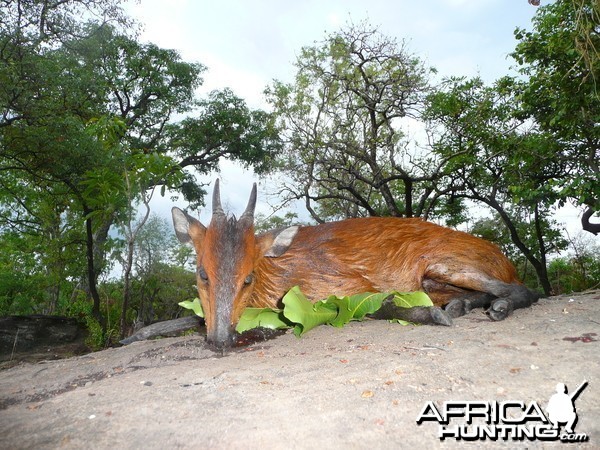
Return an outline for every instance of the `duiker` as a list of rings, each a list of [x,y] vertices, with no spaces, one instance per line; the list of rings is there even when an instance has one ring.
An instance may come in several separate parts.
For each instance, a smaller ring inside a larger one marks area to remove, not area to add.
[[[257,192],[255,183],[245,212],[238,218],[226,215],[221,205],[218,179],[214,185],[212,217],[208,227],[176,207],[172,211],[174,225],[179,241],[193,244],[197,255],[197,280],[199,296],[205,315],[208,342],[220,349],[233,345],[235,341],[235,327],[245,307],[276,307],[286,292],[296,284],[314,302],[332,295],[350,295],[364,292],[425,291],[437,307],[425,308],[395,309],[405,319],[417,322],[451,324],[451,317],[459,317],[475,307],[485,307],[492,320],[503,320],[514,309],[529,306],[539,297],[520,283],[515,268],[496,246],[475,236],[414,218],[358,218],[311,226],[294,226],[254,235],[254,214]]]

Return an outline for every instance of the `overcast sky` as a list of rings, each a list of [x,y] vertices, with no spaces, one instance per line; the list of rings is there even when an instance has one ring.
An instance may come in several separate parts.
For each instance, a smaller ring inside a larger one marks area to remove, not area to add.
[[[525,0],[432,0],[423,1],[405,0],[386,1],[370,0],[299,0],[295,1],[275,0],[218,0],[143,0],[130,11],[144,26],[142,38],[163,47],[177,49],[185,60],[203,62],[208,68],[204,85],[206,91],[218,88],[230,87],[253,107],[264,106],[262,92],[271,79],[292,80],[294,72],[293,62],[302,47],[324,39],[327,34],[337,30],[350,21],[356,23],[366,20],[386,35],[407,41],[409,49],[439,71],[441,75],[480,75],[489,82],[505,74],[511,65],[509,55],[516,43],[513,34],[515,27],[530,27],[531,19],[537,10]]]
[[[264,88],[274,79],[291,82],[295,73],[293,64],[301,48],[320,41],[349,22],[358,23],[365,20],[388,36],[406,41],[409,50],[439,71],[439,76],[480,76],[488,83],[508,73],[513,62],[509,56],[516,43],[513,33],[516,27],[531,28],[531,20],[537,9],[525,0],[386,0],[295,0],[142,0],[139,4],[130,6],[129,13],[143,24],[142,40],[179,51],[184,60],[203,63],[208,68],[199,96],[215,89],[230,88],[253,108],[267,108],[263,95]],[[260,181],[251,173],[227,163],[222,166],[222,195],[224,204],[237,214],[243,211],[253,181]],[[265,201],[272,186],[262,180],[259,190],[259,211],[271,212]],[[169,198],[156,200],[152,205],[162,215],[166,214],[173,204]],[[210,216],[202,211],[201,218],[205,220]],[[298,209],[301,216],[306,217],[306,213]]]

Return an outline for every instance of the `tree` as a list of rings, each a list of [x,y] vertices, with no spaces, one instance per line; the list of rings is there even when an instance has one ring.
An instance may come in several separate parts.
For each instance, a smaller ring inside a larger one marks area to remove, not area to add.
[[[548,269],[554,292],[560,293],[577,292],[597,288],[600,284],[600,260],[597,256],[600,251],[600,246],[589,233],[580,232],[573,237],[569,236],[568,238],[570,246],[568,253],[552,260],[549,264]]]
[[[512,242],[533,266],[545,293],[550,295],[551,289],[546,268],[548,253],[566,246],[552,218],[552,212],[558,200],[557,194],[548,187],[549,181],[561,176],[563,169],[543,157],[557,150],[557,143],[546,133],[519,117],[518,103],[505,87],[505,80],[501,80],[492,86],[487,86],[478,78],[470,80],[452,78],[446,81],[443,87],[429,97],[428,107],[425,115],[432,133],[433,150],[442,158],[448,159],[444,177],[440,180],[442,189],[452,197],[466,198],[487,206],[497,213],[509,232]]]
[[[94,300],[94,315],[102,322],[96,284],[111,219],[120,206],[118,196],[106,196],[104,204],[94,194],[106,191],[120,171],[123,157],[115,152],[117,146],[107,144],[104,138],[122,137],[125,129],[106,105],[110,87],[98,66],[97,54],[106,48],[106,42],[115,42],[113,28],[107,24],[87,25],[73,19],[82,8],[95,15],[111,17],[121,23],[126,22],[116,2],[95,3],[90,1],[50,2],[24,5],[15,1],[7,20],[2,22],[0,37],[2,45],[0,77],[3,81],[0,96],[2,100],[0,185],[11,188],[9,198],[22,198],[24,187],[33,186],[37,203],[22,201],[17,216],[5,208],[4,213],[13,226],[18,222],[43,223],[41,211],[51,211],[54,216],[49,218],[52,228],[43,225],[34,231],[59,230],[64,219],[85,220],[85,239],[75,243],[86,242],[88,291]],[[89,48],[97,52],[90,60]],[[124,43],[132,40],[123,38]]]
[[[126,254],[123,265],[124,288],[120,322],[120,335],[122,340],[125,336],[127,325],[127,314],[132,295],[131,279],[136,241],[143,229],[150,216],[150,203],[155,191],[155,186],[149,189],[145,186],[153,184],[148,178],[166,179],[172,177],[173,171],[173,164],[170,158],[162,158],[152,154],[153,158],[137,158],[137,166],[132,170],[124,170],[125,188],[129,206],[127,217],[123,222],[123,228],[126,245]],[[137,223],[133,224],[133,217],[136,211],[135,198],[138,198],[143,206],[143,212]]]
[[[258,174],[271,170],[275,157],[280,151],[282,146],[273,115],[261,110],[250,110],[244,100],[238,97],[229,89],[209,93],[208,98],[197,101],[197,112],[177,123],[167,126],[165,132],[169,150],[181,168],[193,168],[198,174],[207,174],[218,169],[218,163],[223,157],[241,163],[246,167],[253,167]],[[203,205],[203,198],[206,193],[202,187],[197,185],[196,179],[189,174],[179,187],[184,196],[194,206]]]
[[[594,234],[600,233],[600,224],[589,222],[595,211],[600,211],[600,128],[600,97],[598,93],[598,82],[600,78],[600,36],[597,31],[600,20],[600,6],[596,0],[559,0],[539,8],[534,20],[534,30],[517,29],[515,35],[519,42],[512,56],[516,61],[522,78],[512,79],[511,88],[521,108],[521,117],[533,119],[542,130],[550,134],[559,147],[542,156],[562,168],[562,175],[550,180],[547,187],[557,193],[562,204],[570,200],[584,208],[582,219],[582,228]]]
[[[134,255],[135,277],[137,287],[134,299],[137,312],[134,322],[137,327],[151,324],[155,320],[173,319],[178,309],[176,299],[186,300],[196,295],[193,288],[194,284],[194,271],[185,269],[172,263],[173,255],[181,247],[171,231],[172,226],[166,220],[155,215],[151,215],[145,225],[141,230],[136,242]],[[184,294],[174,293],[183,290]],[[180,279],[184,282],[177,284]]]
[[[261,213],[255,214],[255,233],[261,233],[281,228],[286,228],[292,226],[308,225],[306,223],[302,223],[298,218],[298,216],[295,212],[287,211],[283,217],[276,215],[267,216]]]
[[[203,65],[183,61],[175,51],[162,49],[152,44],[142,44],[108,23],[81,22],[76,13],[87,7],[94,16],[114,18],[117,24],[126,21],[115,2],[82,1],[73,2],[49,1],[41,3],[8,2],[11,6],[9,19],[0,24],[0,232],[9,229],[38,236],[42,243],[51,240],[73,248],[72,253],[85,248],[86,270],[69,276],[76,279],[86,274],[82,286],[93,299],[93,314],[103,323],[97,286],[98,277],[105,267],[110,226],[126,219],[131,203],[128,193],[138,199],[155,186],[170,186],[181,191],[191,202],[201,203],[204,192],[187,168],[198,168],[202,173],[215,167],[220,157],[231,157],[264,170],[278,145],[277,133],[267,113],[251,110],[228,90],[211,94],[207,100],[197,102],[193,92],[202,83]],[[175,113],[191,115],[179,124],[172,120]],[[135,191],[128,191],[126,179],[136,180]],[[211,125],[210,140],[202,141],[202,136]],[[56,237],[56,229],[65,235]],[[75,230],[76,238],[68,235]]]
[[[407,120],[418,116],[427,88],[427,70],[417,57],[408,53],[404,46],[362,23],[359,27],[352,25],[330,36],[317,46],[303,48],[296,62],[297,72],[294,84],[275,83],[267,89],[267,95],[285,132],[286,148],[279,164],[292,182],[285,187],[289,198],[303,199],[314,220],[365,215],[422,216],[436,199],[431,197],[431,182],[436,176],[437,166],[417,151],[409,149],[403,129]]]

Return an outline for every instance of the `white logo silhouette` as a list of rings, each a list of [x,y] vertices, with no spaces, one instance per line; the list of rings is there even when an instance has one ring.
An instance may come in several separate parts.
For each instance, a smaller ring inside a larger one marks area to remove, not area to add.
[[[559,429],[559,423],[566,423],[565,430],[567,434],[573,434],[574,432],[573,428],[577,420],[577,416],[574,402],[576,398],[587,385],[589,381],[584,381],[575,391],[572,395],[567,394],[567,386],[563,383],[558,383],[556,386],[556,393],[551,396],[546,409],[549,419],[552,423],[554,428]]]

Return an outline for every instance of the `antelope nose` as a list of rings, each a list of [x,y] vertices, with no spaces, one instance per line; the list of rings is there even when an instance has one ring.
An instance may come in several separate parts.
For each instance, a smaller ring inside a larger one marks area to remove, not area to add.
[[[232,326],[225,327],[219,327],[207,336],[208,344],[218,351],[222,351],[233,346],[236,342],[236,334]]]

